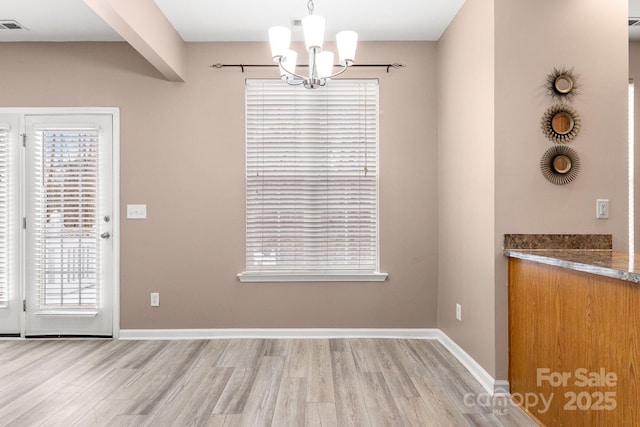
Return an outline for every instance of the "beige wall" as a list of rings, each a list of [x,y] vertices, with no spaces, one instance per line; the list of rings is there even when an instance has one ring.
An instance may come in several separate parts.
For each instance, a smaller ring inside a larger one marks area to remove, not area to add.
[[[506,262],[502,255],[502,236],[507,233],[613,233],[614,249],[626,250],[628,245],[627,158],[627,133],[628,38],[626,1],[545,0],[533,2],[514,2],[510,0],[496,0],[496,238],[495,245],[496,273],[496,345],[497,349],[496,370],[498,378],[507,378],[507,335]],[[580,155],[582,165],[580,173],[575,181],[565,186],[556,186],[543,179],[539,169],[539,159],[552,144],[542,134],[539,123],[544,110],[555,103],[543,88],[546,75],[556,67],[563,66],[574,67],[582,87],[573,104],[583,121],[580,133],[570,144]],[[596,220],[595,203],[598,198],[610,199],[610,216],[608,220]]]
[[[351,69],[347,76],[380,78],[380,220],[381,268],[390,274],[386,283],[306,283],[240,284],[235,275],[244,270],[244,78],[272,77],[275,69],[253,69],[242,75],[239,69],[214,70],[208,67],[214,63],[268,63],[271,59],[267,43],[187,44],[187,75],[185,83],[169,83],[130,47],[123,43],[0,44],[0,56],[12,60],[3,61],[0,106],[115,106],[121,108],[121,212],[124,219],[126,203],[147,203],[147,221],[121,221],[121,328],[338,327],[384,327],[413,328],[436,327],[437,258],[436,113],[436,43],[424,42],[410,43],[361,43],[358,54],[359,63],[403,62],[406,68],[388,73],[383,69]],[[149,308],[149,292],[160,291],[161,307]]]
[[[494,337],[494,301],[493,294],[494,280],[493,257],[494,225],[494,88],[493,0],[468,0],[440,40],[438,48],[439,91],[438,102],[439,126],[439,271],[438,326],[463,348],[492,375],[495,360]],[[462,321],[456,321],[455,304],[462,305]]]
[[[439,255],[439,326],[497,379],[506,379],[508,372],[506,262],[502,255],[503,234],[508,233],[613,233],[615,249],[627,249],[627,120],[626,116],[627,60],[627,2],[584,0],[517,2],[509,0],[468,0],[439,44],[439,126],[440,232]],[[540,131],[540,118],[546,109],[555,103],[545,92],[544,84],[547,73],[560,66],[575,67],[583,87],[573,104],[582,119],[581,134],[570,144],[581,156],[582,168],[577,180],[567,186],[556,186],[547,182],[540,173],[539,163],[544,151],[553,145]],[[596,198],[608,198],[610,202],[610,220],[595,220],[595,202]],[[455,302],[463,304],[463,321],[458,323],[454,317]]]

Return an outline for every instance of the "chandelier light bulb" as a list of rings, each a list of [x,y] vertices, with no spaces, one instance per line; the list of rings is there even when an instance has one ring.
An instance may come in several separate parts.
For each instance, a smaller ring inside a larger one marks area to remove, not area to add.
[[[333,73],[333,69],[334,53],[327,51],[322,51],[317,54],[316,59],[317,74],[320,79],[329,78]]]
[[[297,52],[291,50],[287,50],[279,65],[280,75],[283,80],[287,80],[287,78],[290,74],[295,74],[296,70],[297,58]]]
[[[302,20],[302,24],[305,43],[307,50],[314,49],[322,50],[324,38],[325,26],[325,18],[318,15],[307,15]]]
[[[358,38],[358,34],[356,32],[347,30],[337,33],[336,38],[339,60],[339,64],[343,66],[347,66],[352,64],[354,62],[357,45]]]
[[[289,49],[291,37],[291,31],[289,28],[282,26],[274,26],[269,29],[269,37],[272,55],[274,62],[278,62],[278,58],[284,56]]]

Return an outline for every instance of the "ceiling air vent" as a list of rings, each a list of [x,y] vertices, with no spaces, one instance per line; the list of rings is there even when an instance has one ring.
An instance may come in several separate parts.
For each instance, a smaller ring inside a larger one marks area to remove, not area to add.
[[[16,21],[14,20],[0,20],[0,30],[18,30],[27,29],[24,27]]]
[[[636,26],[640,26],[640,18],[635,18],[629,17],[628,19],[628,23],[629,27]]]

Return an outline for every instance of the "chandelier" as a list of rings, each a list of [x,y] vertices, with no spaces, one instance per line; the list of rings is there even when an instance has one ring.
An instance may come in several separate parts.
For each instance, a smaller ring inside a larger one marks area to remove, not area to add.
[[[334,52],[322,51],[323,46],[325,26],[325,18],[318,15],[313,15],[314,7],[313,0],[308,0],[307,7],[309,14],[302,19],[302,25],[305,43],[309,58],[308,69],[308,77],[296,74],[297,53],[290,49],[291,31],[288,27],[276,26],[269,29],[269,37],[273,60],[279,65],[280,75],[285,82],[291,85],[303,85],[308,89],[315,89],[326,85],[327,81],[336,76],[341,74],[354,63],[358,34],[353,31],[342,31],[336,34],[336,41],[339,59],[339,64],[342,68],[338,72],[333,73]]]

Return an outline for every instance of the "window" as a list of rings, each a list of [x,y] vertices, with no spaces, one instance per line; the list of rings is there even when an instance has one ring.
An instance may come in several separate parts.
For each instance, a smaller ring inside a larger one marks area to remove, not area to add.
[[[246,271],[239,276],[242,281],[352,280],[373,281],[385,280],[386,274],[378,273],[378,179],[377,156],[378,126],[378,85],[376,80],[350,80],[334,81],[319,90],[308,90],[299,86],[289,86],[277,80],[247,80],[246,92]]]
[[[628,215],[628,249],[630,256],[630,268],[633,268],[635,249],[635,213],[634,198],[635,188],[634,183],[635,179],[634,175],[635,167],[635,97],[635,89],[634,80],[630,78],[628,89],[628,204],[629,208]]]
[[[54,128],[49,125],[35,129],[33,147],[38,163],[34,171],[33,192],[35,196],[34,205],[34,273],[39,286],[36,291],[39,308],[75,307],[80,308],[98,308],[98,246],[96,209],[98,205],[98,153],[99,129],[88,127],[66,127]]]
[[[17,116],[0,112],[0,334],[15,332],[14,326],[19,314],[17,308],[12,306],[19,304],[21,299],[19,286],[20,274],[19,254],[20,230],[20,185],[19,178],[20,148],[19,134],[20,124]]]
[[[0,308],[4,308],[8,306],[9,298],[9,251],[8,247],[9,237],[9,214],[8,216],[9,196],[8,174],[9,166],[9,127],[0,123]]]

